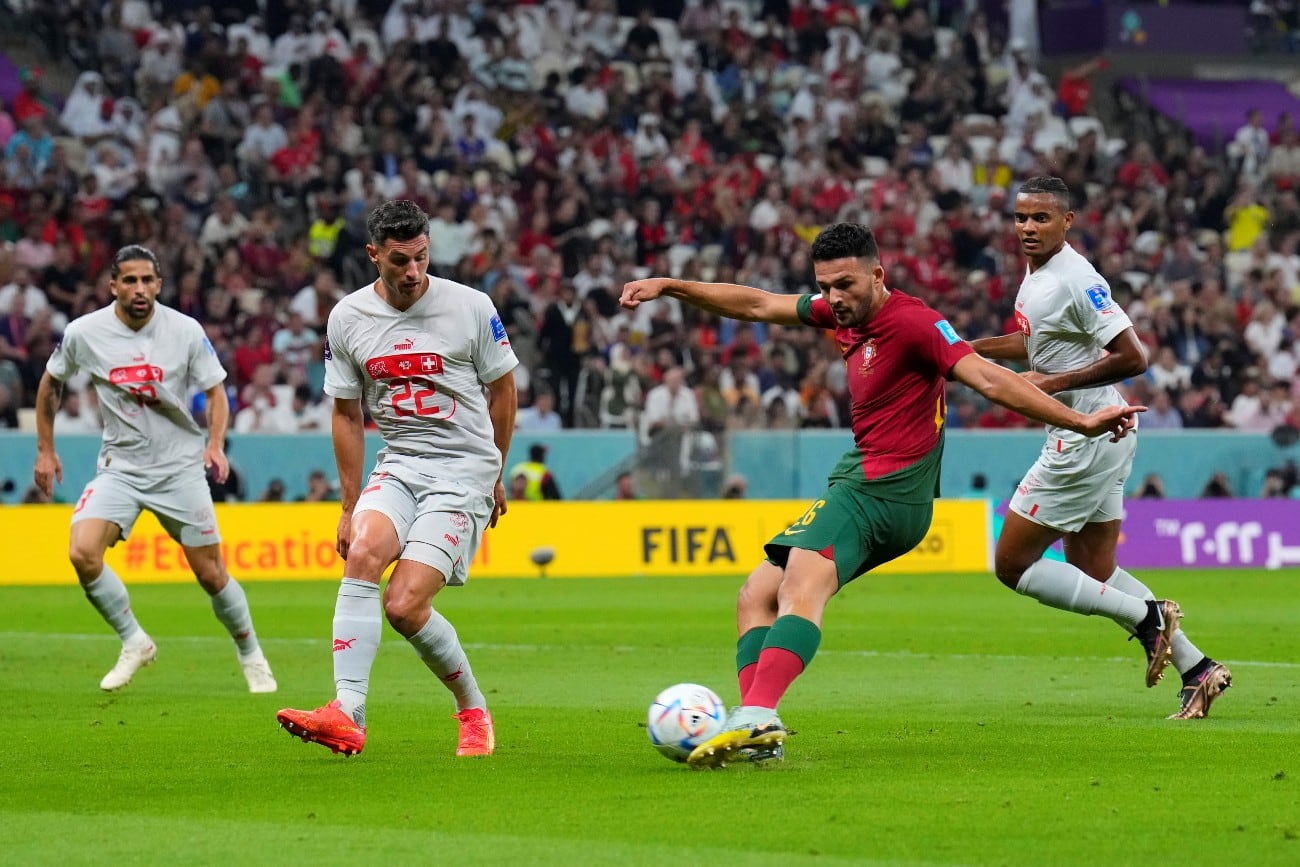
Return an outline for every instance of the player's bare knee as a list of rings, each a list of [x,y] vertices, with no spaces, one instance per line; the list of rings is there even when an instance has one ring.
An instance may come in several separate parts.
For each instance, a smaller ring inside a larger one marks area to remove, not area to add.
[[[759,582],[749,580],[739,589],[737,597],[737,613],[753,615],[775,614],[777,607],[777,600],[775,594],[768,592],[766,587]]]
[[[389,561],[382,556],[376,547],[371,544],[365,536],[357,535],[349,544],[346,566],[346,575],[359,580],[373,580],[378,581],[383,572],[387,568]]]
[[[408,637],[414,634],[421,628],[429,610],[429,603],[408,592],[397,591],[384,593],[383,604],[385,616],[388,622],[399,634]]]
[[[74,545],[69,549],[69,559],[77,575],[79,581],[83,586],[91,583],[99,577],[104,568],[103,552],[92,546]]]
[[[229,577],[223,567],[195,568],[195,575],[196,579],[204,591],[209,595],[215,595],[223,590],[229,581]]]
[[[1015,590],[1029,564],[1023,564],[1017,559],[1007,557],[995,556],[995,574],[999,581],[1010,589]]]

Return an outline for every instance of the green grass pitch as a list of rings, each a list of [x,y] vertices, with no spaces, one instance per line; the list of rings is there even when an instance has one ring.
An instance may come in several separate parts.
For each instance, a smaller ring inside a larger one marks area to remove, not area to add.
[[[1108,621],[1056,612],[1005,591],[990,577],[873,577],[856,582],[829,609],[822,651],[783,703],[783,719],[793,731],[783,766],[695,772],[659,757],[644,735],[644,712],[658,689],[678,681],[702,681],[734,703],[732,603],[738,580],[478,581],[441,595],[440,608],[457,624],[498,722],[498,753],[487,759],[456,759],[451,700],[408,647],[388,629],[373,675],[366,752],[350,760],[288,737],[273,721],[279,706],[313,707],[333,696],[329,637],[336,582],[246,584],[260,634],[281,686],[277,696],[247,695],[229,643],[197,586],[134,586],[133,606],[160,646],[159,660],[117,695],[96,689],[119,646],[75,587],[0,588],[0,691],[4,708],[0,779],[0,864],[334,864],[339,863],[725,865],[943,865],[1300,864],[1300,739],[1297,578],[1295,572],[1144,573],[1150,585],[1182,602],[1190,637],[1232,667],[1235,683],[1206,721],[1167,722],[1177,703],[1174,672],[1155,689],[1144,689],[1141,650]]]

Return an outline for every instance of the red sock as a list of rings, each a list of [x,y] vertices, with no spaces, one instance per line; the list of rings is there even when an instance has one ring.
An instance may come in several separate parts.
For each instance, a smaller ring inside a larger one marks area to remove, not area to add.
[[[750,685],[742,690],[742,705],[762,707],[775,709],[784,694],[792,683],[803,671],[804,665],[799,656],[791,651],[781,648],[769,647],[762,650]]]
[[[753,684],[757,669],[757,663],[752,663],[743,667],[738,673],[738,679],[740,694],[743,697],[749,690]]]

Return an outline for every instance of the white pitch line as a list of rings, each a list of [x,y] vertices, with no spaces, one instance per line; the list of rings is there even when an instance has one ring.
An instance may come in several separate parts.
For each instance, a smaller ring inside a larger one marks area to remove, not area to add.
[[[911,660],[930,658],[967,661],[1030,662],[1047,658],[1069,662],[1103,662],[1124,663],[1133,661],[1134,657],[1058,656],[1051,657],[1024,655],[917,652],[912,651],[836,650],[820,650],[819,655]],[[23,641],[118,641],[115,635],[103,633],[57,633],[14,631],[0,631],[0,641],[18,640]],[[463,644],[467,650],[514,652],[586,652],[590,647],[554,644],[513,644],[480,642]],[[1260,668],[1300,669],[1300,662],[1226,659],[1220,660],[1229,665]],[[258,636],[263,644],[329,647],[329,638],[280,638]],[[160,636],[161,643],[229,643],[228,636]],[[600,649],[624,653],[638,653],[649,648],[619,645]],[[404,643],[400,639],[389,638],[384,643],[395,644]]]

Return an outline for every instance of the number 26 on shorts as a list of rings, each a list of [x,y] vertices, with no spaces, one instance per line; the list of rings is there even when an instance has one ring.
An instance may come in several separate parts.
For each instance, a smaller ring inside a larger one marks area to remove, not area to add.
[[[818,510],[826,504],[825,499],[818,499],[810,506],[800,518],[784,531],[784,535],[796,535],[802,532],[806,528],[811,525],[816,518]]]

